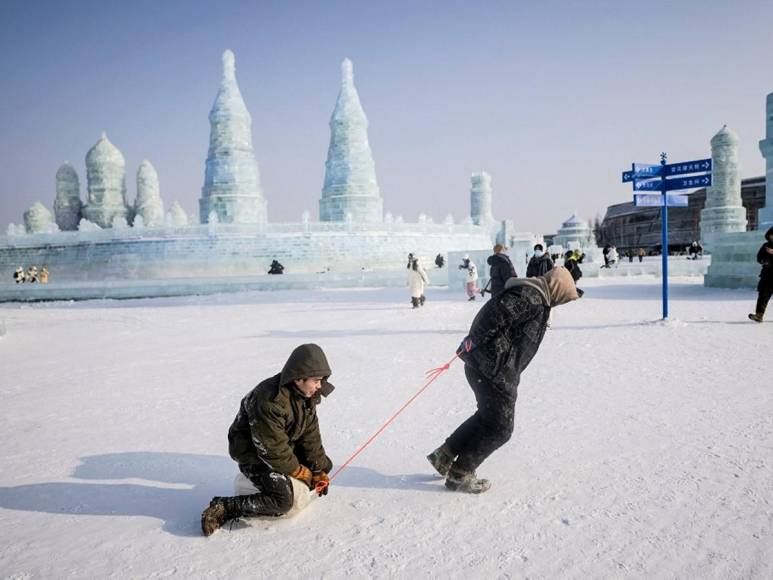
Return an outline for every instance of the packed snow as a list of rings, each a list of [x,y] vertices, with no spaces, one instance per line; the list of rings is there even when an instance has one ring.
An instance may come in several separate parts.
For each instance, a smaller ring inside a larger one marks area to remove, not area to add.
[[[773,578],[773,388],[769,361],[773,324],[747,321],[756,296],[753,291],[703,288],[699,278],[672,280],[669,322],[660,321],[660,280],[645,278],[588,280],[584,299],[557,309],[540,350],[521,380],[513,439],[486,461],[477,473],[493,481],[490,492],[476,496],[448,492],[425,458],[475,407],[458,360],[332,482],[330,492],[292,519],[243,521],[202,538],[199,517],[213,495],[229,495],[237,469],[227,454],[227,431],[243,395],[262,379],[278,372],[295,345],[317,342],[328,354],[336,390],[318,409],[326,451],[339,466],[424,384],[424,372],[450,359],[482,302],[467,302],[462,288],[429,288],[425,307],[412,311],[406,289],[292,291],[161,299],[0,306],[5,335],[0,337],[0,578],[392,578],[396,577],[513,578]]]

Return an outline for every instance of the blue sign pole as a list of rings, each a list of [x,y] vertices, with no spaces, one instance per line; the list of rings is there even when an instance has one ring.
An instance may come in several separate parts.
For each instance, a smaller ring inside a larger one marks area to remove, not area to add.
[[[662,308],[664,321],[668,318],[668,219],[667,186],[666,177],[664,169],[661,179],[661,190],[663,203],[661,207],[662,223]],[[667,157],[667,153],[661,153],[661,166],[666,166]]]

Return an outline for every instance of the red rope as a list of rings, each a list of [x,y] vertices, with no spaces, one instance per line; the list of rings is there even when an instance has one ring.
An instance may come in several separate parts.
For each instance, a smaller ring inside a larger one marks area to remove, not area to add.
[[[440,376],[449,369],[451,364],[460,356],[461,348],[448,362],[439,367],[426,371],[427,382],[363,444],[331,475],[328,482],[319,482],[315,487],[314,491],[321,494],[324,489],[328,486],[330,481],[334,480],[344,469],[348,467],[353,460],[375,439],[418,397]],[[472,348],[472,343],[468,338],[464,343],[463,347],[468,353]]]

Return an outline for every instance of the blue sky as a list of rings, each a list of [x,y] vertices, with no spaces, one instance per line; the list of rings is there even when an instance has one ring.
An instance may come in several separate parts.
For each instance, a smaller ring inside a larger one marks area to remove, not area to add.
[[[433,2],[207,2],[45,2],[6,0],[0,4],[0,226],[21,221],[23,211],[38,200],[52,208],[57,167],[68,159],[80,174],[82,199],[86,200],[85,155],[104,129],[125,156],[130,200],[136,195],[136,170],[145,157],[157,168],[165,204],[176,200],[196,216],[210,131],[207,117],[218,88],[221,52],[228,47],[235,52],[239,85],[253,120],[253,138],[271,221],[298,221],[305,208],[317,216],[329,136],[328,122],[338,91],[341,59],[348,57],[354,61],[355,79],[370,125],[369,136],[386,210],[413,222],[421,211],[441,220],[450,212],[458,221],[469,213],[469,175],[482,169],[492,174],[495,216],[514,220],[518,230],[551,233],[576,209],[586,220],[603,213],[607,205],[631,199],[631,188],[620,183],[620,173],[634,161],[653,164],[664,149],[672,162],[709,157],[711,138],[725,123],[740,135],[743,177],[762,175],[765,167],[756,143],[765,136],[765,97],[773,88],[773,2]]]

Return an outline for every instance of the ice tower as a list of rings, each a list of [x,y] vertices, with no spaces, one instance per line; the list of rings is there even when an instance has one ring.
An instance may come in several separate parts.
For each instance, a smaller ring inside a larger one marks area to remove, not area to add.
[[[56,195],[54,203],[54,210],[56,222],[59,228],[63,231],[76,231],[81,218],[82,204],[80,197],[80,187],[78,175],[73,166],[66,162],[60,166],[56,174]]]
[[[111,143],[103,131],[100,139],[89,151],[86,156],[88,197],[86,206],[82,210],[84,218],[104,228],[112,227],[114,218],[120,218],[128,221],[129,215],[129,208],[127,202],[125,161],[121,152]]]
[[[137,195],[134,208],[135,213],[135,217],[141,217],[144,225],[148,227],[158,227],[164,225],[164,209],[163,202],[160,196],[160,192],[158,176],[156,171],[152,164],[147,160],[143,160],[137,172]]]
[[[471,175],[470,203],[471,205],[470,214],[473,224],[489,227],[496,222],[492,213],[492,196],[491,177],[487,172],[483,171]]]
[[[260,183],[259,172],[252,145],[251,128],[251,117],[242,98],[235,76],[235,58],[232,51],[227,50],[222,55],[223,73],[219,90],[209,116],[211,129],[208,156],[206,162],[205,179],[199,204],[201,223],[207,223],[210,212],[214,211],[220,223],[238,223],[265,224],[267,220],[267,205]]]
[[[711,140],[712,156],[712,185],[707,189],[705,206],[701,212],[700,223],[701,238],[706,248],[711,249],[711,239],[715,234],[735,232],[745,232],[747,223],[746,211],[742,204],[741,191],[741,182],[738,151],[739,139],[737,135],[725,125]]]
[[[765,232],[769,227],[773,227],[773,93],[767,94],[766,111],[766,138],[759,142],[759,147],[762,155],[766,161],[766,193],[765,206],[759,210],[758,217],[758,229]]]
[[[346,221],[349,214],[352,222],[383,222],[383,204],[376,178],[375,167],[367,136],[368,122],[360,102],[353,78],[353,64],[348,58],[343,61],[341,87],[334,110],[329,123],[331,135],[326,165],[325,179],[320,202],[320,221]]]

